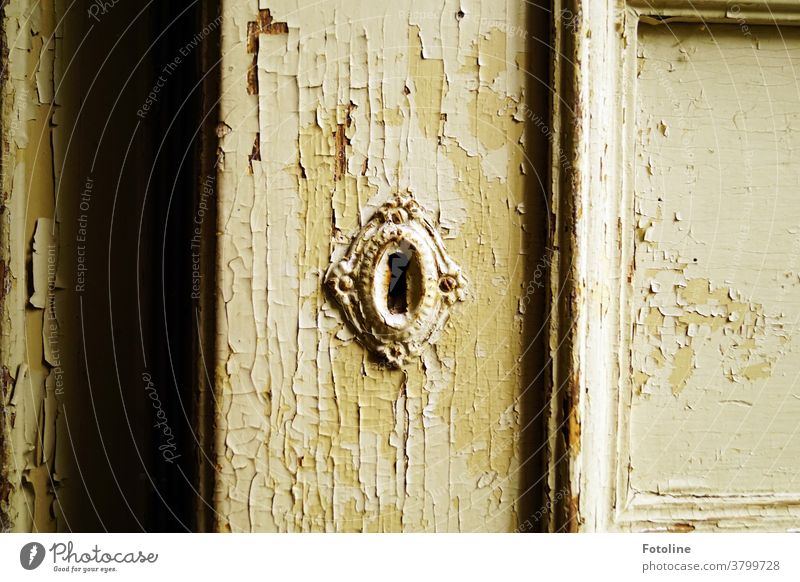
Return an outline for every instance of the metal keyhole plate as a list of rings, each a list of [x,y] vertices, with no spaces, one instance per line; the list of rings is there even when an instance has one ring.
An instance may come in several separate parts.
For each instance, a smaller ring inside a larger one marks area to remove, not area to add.
[[[465,299],[467,284],[459,266],[447,255],[442,239],[428,215],[410,195],[400,195],[385,203],[353,239],[343,259],[332,263],[324,280],[342,308],[350,324],[356,329],[358,341],[394,366],[403,365],[411,357],[419,355],[426,343],[432,342],[447,320],[450,306]]]

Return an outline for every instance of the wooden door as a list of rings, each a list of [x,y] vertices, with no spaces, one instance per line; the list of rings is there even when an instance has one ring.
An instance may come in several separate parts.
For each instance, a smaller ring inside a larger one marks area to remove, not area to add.
[[[800,114],[798,4],[779,0],[559,0],[554,3],[483,0],[330,1],[225,0],[221,3],[56,3],[14,0],[3,9],[2,143],[0,225],[0,529],[47,531],[664,531],[797,530],[800,516],[796,316],[798,311],[797,119]]]
[[[635,2],[565,2],[555,12],[561,20],[558,59],[559,91],[570,105],[557,114],[564,123],[559,144],[569,153],[570,167],[557,167],[558,245],[563,255],[556,284],[566,289],[557,305],[571,323],[557,327],[550,344],[559,353],[554,384],[567,387],[564,399],[553,399],[551,470],[567,492],[551,527],[586,531],[625,530],[665,531],[794,530],[798,523],[797,344],[797,232],[800,227],[796,191],[798,165],[795,120],[800,109],[797,75],[800,12],[795,2]]]
[[[215,530],[233,531],[530,531],[543,526],[543,314],[548,261],[544,245],[550,128],[548,118],[549,11],[535,3],[475,1],[325,2],[227,0],[223,5],[216,308],[215,424],[217,465],[213,474]],[[364,291],[351,311],[364,320],[355,324],[325,282],[332,265],[342,260],[351,245],[391,204],[410,204],[421,213],[427,234],[444,246],[461,294],[448,306],[440,301],[437,260],[421,251],[429,243],[415,239],[400,315],[414,310],[414,288],[429,289],[423,297],[443,304],[435,330],[423,323],[400,348],[409,354],[399,365],[382,355],[378,328],[394,316],[364,306],[391,291],[373,282],[393,270],[376,264],[393,253],[359,250]]]

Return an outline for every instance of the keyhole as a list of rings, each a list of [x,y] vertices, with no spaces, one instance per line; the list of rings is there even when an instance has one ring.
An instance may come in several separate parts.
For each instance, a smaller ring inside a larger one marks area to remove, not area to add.
[[[400,240],[388,244],[377,265],[374,283],[376,306],[383,316],[385,322],[398,329],[413,322],[418,312],[425,290],[425,279],[423,273],[421,259],[417,249],[405,240]]]
[[[407,277],[413,253],[409,250],[401,250],[390,254],[387,256],[390,278],[387,295],[387,306],[390,312],[394,314],[405,314],[408,310],[408,284]]]

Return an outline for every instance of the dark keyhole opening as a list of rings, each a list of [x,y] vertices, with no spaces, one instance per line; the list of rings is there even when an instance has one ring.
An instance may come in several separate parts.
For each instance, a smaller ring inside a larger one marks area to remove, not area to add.
[[[407,312],[409,307],[408,294],[408,283],[407,276],[413,253],[411,249],[394,252],[388,255],[388,262],[390,277],[387,298],[387,306],[390,312],[394,314],[403,314]]]

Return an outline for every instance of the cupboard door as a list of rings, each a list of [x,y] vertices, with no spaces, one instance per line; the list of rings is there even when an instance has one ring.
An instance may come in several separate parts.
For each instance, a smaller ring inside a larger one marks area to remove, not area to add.
[[[800,502],[797,417],[799,409],[797,343],[793,330],[798,314],[797,235],[800,223],[796,194],[798,137],[792,129],[800,110],[800,90],[791,71],[800,64],[800,10],[785,3],[755,2],[745,6],[714,2],[631,2],[621,10],[616,3],[580,3],[586,10],[577,23],[572,48],[580,54],[591,37],[592,53],[577,69],[562,68],[564,81],[580,87],[574,94],[586,122],[584,130],[563,137],[574,142],[582,174],[572,189],[561,181],[560,200],[571,200],[580,207],[560,248],[568,249],[575,269],[561,274],[575,283],[570,306],[577,322],[568,352],[581,355],[571,369],[572,397],[561,415],[570,415],[580,429],[571,432],[566,478],[573,507],[562,509],[553,526],[582,530],[784,530],[797,528]]]
[[[218,223],[215,512],[217,529],[227,531],[508,531],[537,529],[541,518],[541,447],[542,315],[548,261],[543,244],[548,141],[547,78],[549,11],[530,3],[477,1],[300,3],[291,1],[228,0],[223,7]],[[325,281],[331,265],[343,260],[351,241],[398,197],[412,201],[455,266],[463,293],[431,328],[422,322],[403,346],[409,356],[396,362],[375,352],[381,336],[394,319],[428,314],[426,301],[438,302],[449,287],[422,238],[364,253],[354,312],[362,323],[355,326]]]

